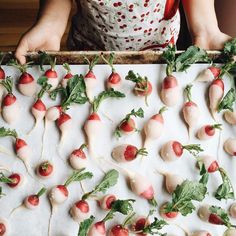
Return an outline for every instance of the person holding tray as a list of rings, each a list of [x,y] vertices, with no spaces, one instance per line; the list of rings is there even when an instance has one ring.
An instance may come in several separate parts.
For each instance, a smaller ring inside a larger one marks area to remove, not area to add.
[[[115,51],[136,50],[162,50],[170,43],[175,43],[178,38],[180,26],[180,17],[178,8],[180,0],[144,0],[140,1],[102,0],[77,0],[78,12],[73,16],[68,41],[68,48],[71,50],[111,50]],[[37,21],[30,30],[25,33],[20,40],[15,53],[17,59],[23,64],[25,63],[25,55],[28,51],[51,50],[59,51],[61,39],[65,31],[72,6],[74,0],[41,0],[40,5],[40,9]],[[214,0],[182,0],[193,44],[205,49],[221,49],[224,43],[231,38],[220,31],[218,25],[214,7]]]

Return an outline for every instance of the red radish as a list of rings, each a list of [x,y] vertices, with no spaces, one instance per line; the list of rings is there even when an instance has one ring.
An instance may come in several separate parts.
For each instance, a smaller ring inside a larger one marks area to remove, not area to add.
[[[166,203],[162,205],[160,209],[160,215],[166,220],[172,220],[178,217],[179,213],[177,212],[165,212],[165,208],[167,204],[168,203]]]
[[[124,94],[120,92],[113,89],[109,89],[100,93],[94,100],[92,106],[92,112],[88,117],[84,125],[84,130],[87,136],[89,153],[93,157],[95,157],[95,152],[94,147],[95,149],[95,144],[102,133],[103,125],[101,121],[100,117],[98,113],[98,109],[101,103],[104,99],[111,98],[124,98],[125,96]]]
[[[97,222],[91,226],[88,232],[88,236],[106,236],[106,232],[105,223],[104,221],[99,221],[101,222]]]
[[[40,201],[40,197],[45,193],[47,189],[46,188],[42,188],[37,194],[27,196],[24,201],[24,203],[25,207],[31,210],[32,210],[36,209],[39,205]]]
[[[87,166],[87,158],[85,152],[84,153],[83,149],[88,146],[86,144],[82,144],[79,148],[75,150],[70,154],[69,159],[70,164],[72,167],[73,168],[78,170],[84,168],[88,167]]]
[[[209,88],[209,107],[211,114],[214,119],[216,119],[216,115],[218,108],[218,106],[223,97],[224,93],[224,84],[222,79],[218,78],[218,79],[213,80]]]
[[[161,94],[161,99],[163,103],[167,106],[171,106],[169,107],[175,106],[178,102],[181,96],[180,90],[177,79],[172,75],[167,75],[169,76],[166,76],[162,83]]]
[[[131,228],[133,232],[139,232],[143,230],[146,226],[150,225],[150,223],[148,219],[146,218],[148,217],[140,216],[139,216],[132,225]],[[145,236],[148,234],[142,233],[136,233],[136,236]]]
[[[23,95],[31,97],[36,93],[36,82],[32,75],[27,72],[27,70],[30,66],[33,63],[31,62],[27,63],[23,65],[19,64],[16,60],[12,59],[8,64],[15,67],[20,70],[21,74],[18,81],[18,86],[19,90]]]
[[[90,61],[89,60],[89,59],[85,57],[85,61],[87,62],[89,66],[89,70],[84,77],[84,79],[86,86],[86,90],[87,98],[88,96],[90,102],[92,102],[94,97],[93,92],[94,89],[97,85],[97,79],[93,71],[94,66],[97,64],[99,57],[97,54],[94,59]]]
[[[227,110],[226,112],[225,110],[224,116],[225,120],[230,124],[232,125],[236,125],[236,110],[232,111]]]
[[[206,155],[204,156],[199,157],[199,161],[203,163],[208,173],[212,173],[218,171],[219,169],[219,165],[217,161],[213,156]]]
[[[98,201],[100,208],[102,208],[104,210],[110,210],[113,202],[117,200],[116,196],[112,194],[108,194],[104,196]]]
[[[136,111],[133,109],[130,113],[126,115],[124,119],[122,120],[121,121],[117,127],[116,126],[115,134],[118,138],[122,136],[122,134],[131,134],[136,131],[139,131],[136,127],[135,121],[131,118],[132,116],[137,117],[143,118],[144,116],[144,112],[142,108],[140,108]]]
[[[197,135],[198,139],[203,140],[207,140],[213,137],[215,134],[216,129],[222,130],[220,129],[222,129],[221,126],[223,125],[219,124],[216,124],[212,125],[205,125],[198,130]]]
[[[163,115],[162,115],[167,109],[166,107],[162,107],[159,111],[159,113],[154,115],[145,123],[144,128],[145,138],[144,147],[148,146],[148,144],[152,141],[157,139],[162,135],[164,127],[164,122]]]
[[[225,224],[224,223],[222,219],[216,214],[211,212],[210,210],[210,206],[208,205],[204,205],[200,207],[198,211],[198,215],[202,221],[208,222],[212,224],[221,225]]]
[[[51,108],[47,109],[46,114],[45,116],[47,121],[56,121],[60,116],[62,112],[62,107],[60,106],[52,106],[54,107],[49,107]]]
[[[23,139],[18,138],[18,135],[16,131],[15,130],[7,129],[3,127],[1,127],[0,130],[0,137],[13,137],[15,140],[15,152],[18,158],[20,158],[23,162],[26,168],[27,172],[31,175],[30,173],[29,166],[28,162],[32,155],[32,151],[31,149]]]
[[[9,225],[9,224],[7,220],[2,218],[0,218],[0,236],[5,236],[9,235],[9,230],[10,232]]]
[[[12,188],[17,188],[22,185],[22,184],[24,180],[23,181],[23,176],[17,173],[14,173],[9,176],[7,177],[12,180],[12,183],[8,183],[7,185]]]
[[[180,142],[172,140],[162,146],[160,153],[163,160],[166,161],[175,161],[179,159],[182,155],[184,150],[186,150],[191,154],[195,156],[200,152],[203,151],[200,146],[200,144],[196,144],[182,145]]]
[[[135,83],[134,91],[135,95],[140,96],[144,96],[145,98],[146,105],[148,105],[147,102],[147,96],[149,96],[152,92],[152,85],[146,76],[144,78],[139,75],[138,73],[136,76],[132,70],[130,70],[125,78],[127,80],[129,80]]]
[[[116,225],[112,227],[109,232],[108,236],[129,236],[129,230],[122,225]]]
[[[102,55],[103,60],[110,66],[112,71],[108,78],[106,82],[106,86],[108,90],[109,89],[112,88],[117,90],[118,89],[120,88],[121,82],[121,78],[120,76],[116,71],[113,65],[114,57],[114,53],[111,53],[109,58],[108,60]]]
[[[47,178],[51,177],[54,172],[54,168],[52,164],[48,161],[45,161],[40,164],[39,165],[37,168],[37,175],[43,179],[47,179]]]
[[[230,216],[235,219],[236,219],[236,203],[235,202],[231,204],[229,210]]]
[[[68,131],[72,130],[73,129],[72,124],[73,126],[72,120],[70,116],[71,115],[69,115],[64,112],[63,111],[60,115],[60,116],[57,120],[57,125],[61,132],[61,143],[64,139],[64,137]]]
[[[215,79],[218,78],[221,72],[221,68],[214,66],[210,66],[209,68],[205,69],[201,72],[200,73],[196,79],[197,81],[204,82],[211,82]]]
[[[208,231],[202,230],[201,231],[197,231],[193,233],[190,234],[190,236],[212,236]]]
[[[71,70],[69,64],[65,63],[64,62],[63,66],[67,72],[65,76],[63,78],[61,82],[62,87],[65,88],[66,88],[67,84],[70,78],[71,79],[73,77],[73,73],[72,75]]]
[[[236,229],[232,228],[231,229],[227,229],[224,234],[224,236],[236,236]]]
[[[118,162],[128,162],[132,161],[137,158],[138,155],[147,156],[148,154],[145,148],[138,149],[136,146],[131,145],[127,144],[123,144],[118,146],[113,149],[112,154],[113,159],[117,161]]]
[[[4,58],[4,56],[0,54],[0,82],[4,80],[5,80],[6,77],[5,72],[1,66],[1,64]],[[3,87],[0,83],[0,102],[1,100],[1,99],[4,93],[4,85]]]
[[[192,85],[187,85],[184,91],[186,94],[187,100],[184,104],[182,110],[184,119],[188,126],[188,131],[189,135],[190,133],[191,128],[197,125],[200,115],[200,111],[198,105],[194,102],[192,100],[191,95],[191,91]]]
[[[74,221],[78,222],[79,223],[83,221],[88,218],[89,218],[90,214],[90,208],[88,202],[84,200],[80,200],[73,204],[73,205],[70,210],[70,214]]]
[[[12,94],[13,83],[10,77],[7,77],[5,80],[1,81],[0,80],[0,84],[4,86],[7,91],[8,92],[6,96],[4,96],[2,103],[2,114],[3,118],[8,124],[12,124],[16,122],[19,119],[20,115],[20,107],[17,98]]]
[[[232,156],[236,156],[236,139],[234,138],[229,138],[225,141],[224,145],[224,149],[228,154]]]

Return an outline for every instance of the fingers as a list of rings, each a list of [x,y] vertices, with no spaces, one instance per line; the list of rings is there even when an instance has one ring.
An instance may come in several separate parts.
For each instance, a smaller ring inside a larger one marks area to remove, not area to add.
[[[28,50],[28,45],[27,41],[26,41],[23,39],[21,39],[17,47],[15,54],[16,59],[21,63],[19,64],[25,64],[26,62],[26,58],[25,56]]]

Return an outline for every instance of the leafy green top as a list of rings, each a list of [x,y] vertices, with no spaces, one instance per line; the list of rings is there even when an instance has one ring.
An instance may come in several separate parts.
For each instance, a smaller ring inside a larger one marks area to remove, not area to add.
[[[0,182],[3,183],[13,183],[13,180],[7,177],[1,172],[0,173]]]
[[[45,52],[41,51],[40,50],[39,55],[40,68],[43,72],[44,71],[43,66],[46,63],[50,64],[51,68],[51,69],[55,69],[54,68],[56,64],[56,57],[54,57],[54,58]]]
[[[85,200],[90,197],[90,196],[99,192],[105,193],[110,187],[112,187],[117,184],[118,179],[119,177],[119,173],[115,169],[111,169],[113,170],[108,171],[103,178],[99,184],[95,186],[95,188],[91,191],[87,193],[82,196],[82,199]]]
[[[84,57],[84,61],[89,65],[89,71],[92,71],[94,66],[97,64],[99,57],[99,55],[97,55],[91,60],[90,60],[86,57]]]
[[[9,94],[12,94],[13,92],[13,82],[10,76],[7,76],[6,79],[5,79],[1,81],[0,80],[0,85],[1,85],[6,89]]]
[[[84,104],[88,101],[88,97],[86,95],[86,88],[83,76],[82,75],[78,76],[79,75],[74,75],[68,82],[66,88],[61,87],[57,88],[50,93],[50,98],[53,100],[55,100],[57,96],[58,92],[62,94],[62,101],[61,106],[64,111],[68,109],[71,104]]]
[[[95,219],[95,217],[91,215],[88,219],[86,219],[80,223],[79,232],[78,231],[78,236],[87,236],[87,233],[90,227],[94,221]]]
[[[194,85],[190,84],[186,86],[184,90],[185,95],[186,93],[187,101],[190,102],[192,101],[191,93],[191,90],[193,86]]]
[[[36,195],[39,197],[43,195],[47,190],[47,189],[43,187],[43,189],[42,187]]]
[[[141,83],[149,81],[147,80],[149,79],[145,76],[144,78],[139,75],[138,73],[136,74],[131,70],[129,70],[128,75],[124,78],[127,80],[131,81],[135,83]],[[148,88],[148,86],[146,82],[146,91]]]
[[[233,106],[236,100],[236,93],[234,88],[231,88],[224,97],[221,101],[218,106],[218,112],[222,111],[223,110],[228,110],[233,111]]]
[[[211,206],[209,209],[212,214],[216,214],[222,221],[222,222],[226,227],[231,228],[231,226],[233,226],[230,221],[229,217],[227,213],[223,208],[216,206]]]
[[[106,90],[102,92],[96,97],[95,97],[92,106],[93,104],[92,108],[93,112],[97,112],[100,105],[102,101],[108,98],[124,98],[125,96],[126,95],[122,93],[113,89],[113,88]]]
[[[45,93],[45,92],[49,91],[52,86],[53,85],[51,85],[47,83],[48,79],[46,76],[44,76],[40,77],[37,81],[37,82],[40,86],[41,84],[41,88],[37,96],[38,99],[41,99]]]
[[[68,178],[64,184],[66,186],[67,186],[73,182],[77,181],[81,181],[85,179],[91,179],[93,176],[94,175],[90,172],[84,172],[85,168],[82,169],[78,171],[74,171],[72,175]]]
[[[186,150],[195,157],[197,157],[197,156],[200,152],[204,151],[201,147],[201,145],[199,144],[191,144],[187,145],[181,146],[184,147],[182,148]]]
[[[155,217],[153,222],[150,224],[146,225],[140,233],[148,234],[152,235],[156,235],[165,236],[168,234],[164,233],[165,234],[158,232],[158,231],[162,229],[164,226],[168,225],[163,219],[159,220],[159,219]]]
[[[25,73],[29,67],[31,67],[33,62],[28,62],[23,65],[21,65],[16,59],[12,59],[6,64],[9,66],[13,66],[18,69],[19,69],[21,73]]]
[[[64,63],[63,66],[64,68],[67,72],[68,73],[72,72],[71,71],[70,65],[68,63]]]
[[[5,137],[10,136],[16,138],[18,137],[18,135],[15,129],[10,130],[12,129],[7,129],[3,127],[1,127],[0,130],[0,137]]]
[[[114,71],[115,73],[115,67],[114,69],[113,62],[115,57],[115,53],[113,52],[111,53],[110,54],[108,59],[106,59],[102,54],[101,56],[105,63],[107,63],[111,68],[113,73]]]
[[[172,195],[172,201],[166,205],[166,206],[164,210],[165,213],[172,212],[179,212],[184,216],[185,216],[191,213],[195,210],[195,206],[193,205],[192,201],[201,201],[204,199],[207,192],[207,189],[205,185],[196,181],[192,181],[186,180],[180,185],[178,185]]]

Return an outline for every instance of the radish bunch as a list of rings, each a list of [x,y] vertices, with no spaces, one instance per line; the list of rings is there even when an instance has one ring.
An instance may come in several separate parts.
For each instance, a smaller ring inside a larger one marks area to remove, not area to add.
[[[20,115],[20,107],[19,103],[17,99],[13,93],[13,83],[10,77],[7,77],[7,78],[1,81],[0,80],[0,85],[2,85],[7,91],[7,96],[6,94],[3,98],[2,105],[2,115],[4,120],[9,124],[13,124],[19,119]]]
[[[121,121],[118,125],[115,130],[115,136],[119,138],[123,135],[121,134],[127,134],[125,135],[132,134],[134,132],[139,132],[139,131],[136,127],[136,125],[134,119],[132,118],[133,116],[136,117],[143,118],[144,116],[144,112],[142,108],[139,108],[136,112],[133,108],[130,113],[126,115],[124,119],[121,120]]]
[[[46,78],[49,85],[51,85],[50,91],[52,91],[57,88],[59,84],[59,80],[58,75],[54,68],[56,64],[56,58],[57,57],[53,58],[51,56],[44,52],[40,53],[40,59],[39,57],[40,63],[40,67],[42,71],[43,69],[43,64],[46,62],[50,64],[50,69],[44,72],[43,78]]]
[[[27,63],[23,65],[19,64],[16,60],[13,59],[7,64],[13,66],[20,70],[21,74],[18,81],[18,88],[21,93],[26,96],[32,97],[36,92],[36,82],[32,75],[27,72],[27,70],[32,63],[32,62]]]
[[[221,72],[221,68],[214,65],[213,65],[209,67],[200,72],[201,73],[197,76],[196,81],[203,82],[211,82],[215,79],[218,78]]]
[[[197,138],[201,140],[208,140],[212,138],[213,137],[214,137],[216,130],[221,130],[222,124],[215,124],[211,125],[207,124],[209,125],[205,125],[202,127],[197,131]]]
[[[119,173],[115,170],[113,169],[109,171],[108,171],[103,178],[99,184],[97,184],[93,190],[89,192],[84,194],[82,197],[82,199],[74,203],[70,210],[70,214],[75,221],[80,222],[85,219],[90,215],[90,210],[89,205],[87,201],[90,197],[93,197],[97,195],[95,194],[102,193],[100,192],[104,193],[110,188],[114,186],[117,182],[119,177]],[[111,200],[110,204],[112,202]]]
[[[197,125],[200,115],[200,111],[198,105],[194,102],[192,100],[191,91],[192,85],[187,85],[185,89],[184,88],[185,95],[186,93],[187,100],[184,104],[182,110],[184,119],[188,126],[188,132],[190,135],[190,131],[193,127]]]
[[[145,139],[144,143],[144,147],[146,147],[150,144],[149,143],[157,139],[162,135],[164,127],[164,122],[163,115],[162,115],[167,109],[166,107],[162,107],[157,114],[154,115],[145,123],[144,128]]]
[[[116,71],[113,65],[114,57],[114,53],[111,53],[108,59],[108,60],[102,55],[103,60],[110,66],[112,71],[110,75],[109,76],[106,81],[106,85],[107,89],[108,89],[112,88],[118,90],[120,88],[121,84],[121,77]]]
[[[98,109],[102,101],[108,98],[124,98],[125,96],[124,94],[118,91],[116,91],[113,89],[109,89],[107,90],[102,92],[96,97],[95,98],[92,105],[92,111],[85,122],[84,126],[84,130],[86,134],[88,142],[88,148],[91,156],[95,157],[95,152],[94,147],[97,140],[101,135],[102,131],[102,123],[100,117],[98,113]]]
[[[52,176],[54,172],[54,168],[52,164],[48,161],[43,161],[45,162],[40,163],[37,167],[36,171],[38,176],[43,179],[47,179],[51,177]]]
[[[25,166],[28,173],[30,173],[29,170],[29,163],[28,163],[32,155],[32,151],[30,147],[28,145],[24,140],[19,138],[17,133],[15,130],[7,129],[3,127],[1,127],[0,130],[0,137],[13,137],[15,141],[14,145],[16,154],[18,158],[22,160]]]
[[[85,56],[85,62],[87,62],[89,66],[89,70],[88,71],[85,75],[84,77],[84,81],[86,86],[86,94],[90,102],[92,102],[94,97],[94,91],[93,91],[97,85],[97,79],[93,71],[94,66],[97,64],[99,57],[97,54],[91,61],[87,58]]]
[[[236,156],[236,139],[234,138],[228,138],[224,143],[224,150],[231,156]]]
[[[135,75],[135,73],[131,70],[130,70],[125,78],[127,80],[131,81],[135,83],[134,91],[135,95],[139,96],[143,96],[145,97],[145,101],[146,105],[148,105],[147,101],[147,97],[152,93],[152,85],[146,76],[144,78],[139,75],[140,74]]]
[[[24,201],[24,206],[28,209],[33,210],[37,209],[40,203],[40,198],[47,190],[46,188],[42,188],[37,194],[30,195],[25,198]]]
[[[65,76],[63,78],[61,82],[62,87],[65,88],[67,87],[67,84],[69,80],[70,79],[74,76],[71,72],[71,71],[70,67],[68,63],[64,63],[63,66],[67,72]]]
[[[124,145],[120,145],[114,148],[112,152],[112,156],[114,160],[120,163],[124,162],[128,162],[132,161],[136,159],[138,155],[145,156],[149,155],[145,148],[138,149],[136,146],[128,144],[122,144]]]
[[[88,146],[86,144],[82,144],[78,149],[72,150],[74,151],[70,154],[69,158],[69,162],[72,168],[76,169],[77,170],[84,168],[88,167],[87,166],[87,157],[84,151],[83,150],[83,149]]]
[[[197,156],[200,152],[204,151],[203,150],[200,145],[201,144],[195,144],[183,145],[179,142],[174,140],[171,140],[162,146],[160,153],[163,160],[166,161],[175,161],[179,159],[183,154],[184,149],[194,156]]]

